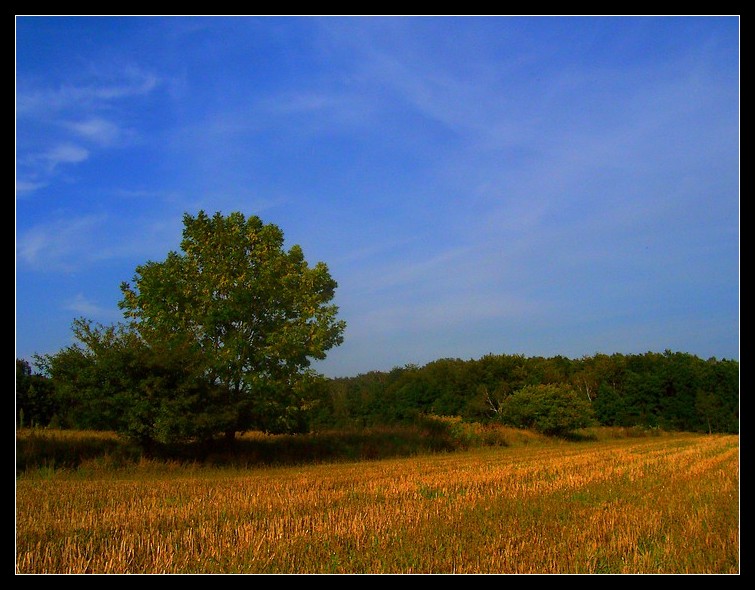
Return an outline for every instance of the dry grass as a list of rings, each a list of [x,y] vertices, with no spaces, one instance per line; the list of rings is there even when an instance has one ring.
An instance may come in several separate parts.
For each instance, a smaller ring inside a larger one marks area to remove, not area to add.
[[[716,573],[739,573],[739,441],[737,436],[676,434],[652,437],[485,448],[446,454],[375,461],[247,470],[178,465],[143,461],[126,469],[107,469],[85,464],[79,470],[39,470],[18,476],[16,483],[17,573]]]

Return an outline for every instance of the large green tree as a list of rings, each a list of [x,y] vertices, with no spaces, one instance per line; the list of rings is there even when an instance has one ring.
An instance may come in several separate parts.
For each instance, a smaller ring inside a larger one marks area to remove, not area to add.
[[[337,285],[324,262],[309,266],[299,245],[284,249],[284,234],[277,225],[263,223],[261,218],[236,212],[226,216],[217,213],[211,217],[201,210],[196,216],[185,214],[181,252],[171,251],[163,262],[149,262],[137,268],[132,283],[121,284],[123,296],[120,306],[131,326],[148,346],[191,348],[193,359],[201,358],[204,377],[219,399],[216,423],[230,440],[240,431],[258,428],[272,432],[301,429],[302,412],[306,407],[308,385],[318,376],[309,369],[312,359],[325,359],[326,352],[342,342],[345,323],[337,318],[338,307],[332,303]]]

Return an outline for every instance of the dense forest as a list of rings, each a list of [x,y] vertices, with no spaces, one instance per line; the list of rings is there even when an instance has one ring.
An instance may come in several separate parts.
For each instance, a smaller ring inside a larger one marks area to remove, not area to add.
[[[327,402],[316,417],[320,423],[335,425],[389,423],[409,420],[418,413],[458,416],[471,421],[491,420],[500,416],[506,399],[527,386],[553,384],[569,387],[590,403],[596,422],[601,425],[658,427],[672,430],[737,433],[739,426],[739,363],[733,360],[701,359],[690,354],[667,351],[663,353],[597,355],[575,359],[558,356],[549,358],[514,355],[489,355],[477,360],[441,359],[421,367],[409,366],[386,372],[372,372],[350,378],[334,379],[329,382]]]
[[[547,358],[516,355],[488,355],[476,360],[440,359],[423,366],[410,365],[383,372],[375,371],[348,378],[323,379],[312,382],[305,410],[296,428],[301,431],[407,423],[423,415],[455,416],[473,422],[511,421],[511,404],[517,393],[547,386],[557,386],[588,406],[590,419],[596,425],[637,426],[685,431],[739,433],[739,362],[734,360],[703,359],[686,353],[666,351],[662,353],[597,355],[575,359],[559,356]],[[42,374],[34,374],[28,361],[16,360],[16,420],[22,425],[111,428],[117,430],[117,424],[109,424],[105,416],[88,416],[80,404],[74,406],[57,395],[53,382]]]

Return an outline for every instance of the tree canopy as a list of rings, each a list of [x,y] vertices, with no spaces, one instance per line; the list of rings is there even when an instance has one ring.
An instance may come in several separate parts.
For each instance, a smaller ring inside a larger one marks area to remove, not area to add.
[[[585,410],[581,402],[588,402],[598,424],[631,427],[657,427],[676,430],[735,433],[739,428],[739,362],[731,359],[702,359],[687,353],[666,351],[662,353],[595,355],[574,359],[558,356],[549,358],[524,356],[519,354],[490,354],[478,359],[463,360],[456,358],[440,359],[423,366],[409,365],[386,372],[374,372],[330,380],[329,393],[318,414],[323,426],[358,425],[408,421],[423,413],[453,415],[472,421],[502,421],[535,427],[534,422],[522,419],[520,409],[534,410],[537,404],[543,406],[544,415],[563,401],[563,396],[538,395],[549,392],[536,387],[548,385],[569,389],[583,401],[565,405],[562,411]],[[571,394],[566,401],[576,399]]]
[[[171,251],[163,262],[150,261],[136,268],[132,282],[121,283],[123,298],[120,303],[127,323],[114,327],[93,326],[86,319],[75,322],[73,331],[80,343],[44,360],[52,377],[71,392],[90,391],[101,408],[118,413],[122,428],[144,440],[174,440],[222,432],[230,439],[243,430],[292,431],[302,428],[302,412],[307,408],[309,386],[320,378],[309,366],[313,359],[324,359],[328,350],[342,342],[345,322],[337,319],[338,308],[332,302],[337,284],[322,261],[310,267],[299,245],[285,249],[282,229],[255,216],[246,218],[242,213],[208,215],[201,210],[196,216],[185,214],[181,252]],[[110,393],[104,401],[94,390],[99,387]]]
[[[586,398],[580,395],[568,385],[560,384],[527,385],[503,400],[501,411],[503,421],[517,427],[530,428],[548,435],[561,436],[594,423],[592,406]]]

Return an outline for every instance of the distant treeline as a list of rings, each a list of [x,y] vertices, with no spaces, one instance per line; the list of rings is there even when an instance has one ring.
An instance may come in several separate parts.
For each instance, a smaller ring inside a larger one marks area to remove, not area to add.
[[[314,383],[300,431],[411,423],[424,415],[453,416],[472,422],[505,421],[511,414],[511,397],[520,392],[551,385],[567,390],[590,404],[592,419],[604,426],[636,426],[695,432],[739,433],[739,362],[734,360],[701,359],[691,354],[667,351],[663,353],[597,355],[575,359],[558,356],[548,358],[517,355],[488,355],[477,360],[441,359],[422,366],[409,365],[386,372],[375,371],[353,377],[320,380]],[[16,360],[16,418],[20,425],[79,427],[108,429],[101,414],[98,419],[75,417],[60,400],[51,381],[42,375],[34,374],[28,361]]]
[[[328,380],[327,394],[313,419],[316,427],[331,427],[409,422],[421,414],[460,416],[465,420],[483,422],[501,417],[506,399],[526,387],[550,384],[569,387],[590,402],[595,418],[600,425],[655,427],[679,431],[739,433],[739,362],[734,360],[701,359],[691,354],[667,351],[663,353],[597,355],[575,359],[558,356],[548,358],[517,355],[488,355],[477,360],[441,359],[420,367],[411,365],[386,372],[371,372],[353,377]]]

